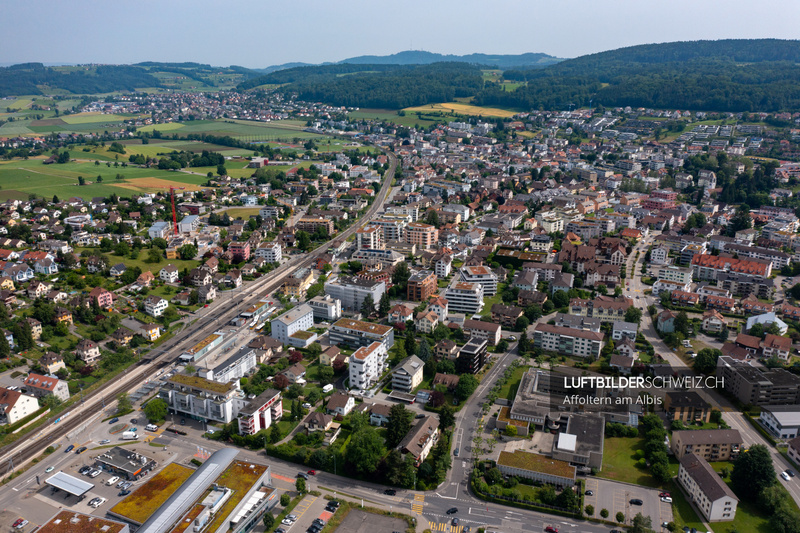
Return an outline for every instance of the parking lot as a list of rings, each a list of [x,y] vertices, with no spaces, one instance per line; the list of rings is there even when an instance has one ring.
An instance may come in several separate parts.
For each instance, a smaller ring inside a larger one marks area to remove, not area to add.
[[[281,527],[288,533],[304,533],[312,524],[315,519],[320,518],[327,523],[333,513],[325,511],[328,500],[308,494],[293,510],[291,514],[296,516],[297,520],[291,525],[282,524]]]
[[[406,530],[408,526],[404,519],[395,518],[367,513],[361,510],[353,509],[347,516],[337,529],[337,533],[389,533]]]
[[[595,515],[599,516],[601,510],[606,508],[609,512],[609,520],[615,520],[616,512],[623,512],[626,518],[625,524],[630,525],[634,516],[638,513],[651,517],[654,528],[658,531],[663,529],[657,527],[666,522],[673,521],[672,507],[670,503],[662,502],[659,496],[659,490],[630,485],[609,480],[588,477],[585,484],[586,490],[594,491],[592,496],[584,495],[584,505],[593,505],[595,509]],[[633,499],[642,500],[643,505],[634,505],[629,502]]]

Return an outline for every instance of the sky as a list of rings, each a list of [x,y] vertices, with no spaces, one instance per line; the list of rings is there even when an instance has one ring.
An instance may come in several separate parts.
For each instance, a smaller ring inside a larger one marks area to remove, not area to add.
[[[256,69],[291,62],[322,63],[363,55],[386,55],[412,49],[457,55],[473,53],[506,54],[537,52],[568,58],[639,44],[677,41],[737,38],[764,38],[797,39],[800,3],[794,0],[672,0],[668,2],[651,0],[411,0],[389,2],[382,0],[216,0],[30,0],[4,2],[0,27],[0,65],[37,61],[48,64],[110,63],[126,64],[144,61],[197,62],[220,66],[238,65]]]

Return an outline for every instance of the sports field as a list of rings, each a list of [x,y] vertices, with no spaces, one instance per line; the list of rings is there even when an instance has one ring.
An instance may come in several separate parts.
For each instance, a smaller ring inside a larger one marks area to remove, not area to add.
[[[458,115],[481,116],[507,118],[512,117],[518,113],[503,109],[475,106],[467,104],[455,102],[448,102],[450,103],[431,104],[403,109],[408,113],[423,112],[421,113],[440,112],[446,115]]]

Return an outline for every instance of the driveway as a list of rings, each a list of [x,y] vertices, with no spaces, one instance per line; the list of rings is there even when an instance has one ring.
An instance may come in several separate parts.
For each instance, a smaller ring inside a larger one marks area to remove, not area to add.
[[[584,496],[584,506],[593,505],[595,509],[595,516],[599,518],[601,509],[607,509],[609,513],[609,520],[615,520],[616,512],[623,512],[626,518],[625,524],[630,525],[634,516],[639,513],[650,517],[656,530],[661,530],[657,526],[664,522],[669,522],[673,520],[672,506],[668,503],[661,502],[658,489],[654,489],[593,477],[588,477],[585,484],[586,490],[592,490],[594,494],[590,496]],[[630,499],[639,499],[643,501],[643,506],[630,504]]]

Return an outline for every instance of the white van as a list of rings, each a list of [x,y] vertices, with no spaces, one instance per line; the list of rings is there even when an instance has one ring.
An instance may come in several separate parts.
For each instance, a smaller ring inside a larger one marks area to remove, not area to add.
[[[144,428],[148,431],[152,431],[150,432],[156,431],[158,430],[158,426],[154,424],[149,424]]]
[[[115,483],[119,481],[119,477],[117,476],[113,476],[115,477],[111,477],[107,482],[106,480],[106,485],[110,486],[115,484]]]
[[[323,393],[328,393],[334,390],[332,389],[334,388],[332,384],[327,384],[322,388]]]

